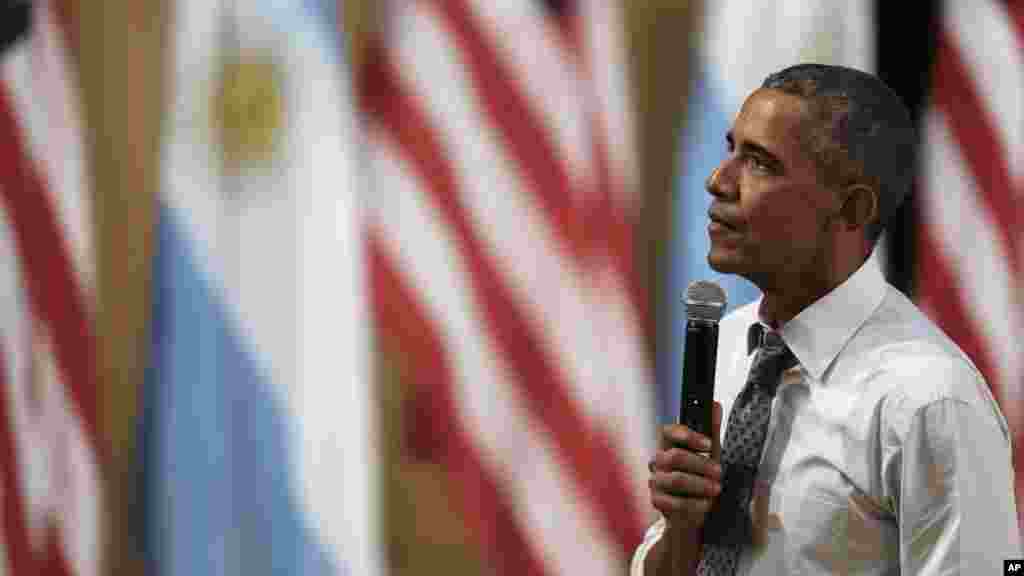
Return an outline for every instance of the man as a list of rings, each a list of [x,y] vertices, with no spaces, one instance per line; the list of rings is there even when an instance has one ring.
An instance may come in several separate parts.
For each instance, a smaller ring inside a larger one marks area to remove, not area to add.
[[[870,255],[887,218],[896,211],[909,190],[914,160],[914,138],[909,116],[899,98],[874,76],[846,68],[806,63],[774,73],[746,100],[727,136],[728,155],[706,182],[711,196],[708,262],[717,271],[742,275],[762,289],[762,299],[731,314],[721,321],[715,388],[714,433],[709,440],[680,425],[663,427],[661,449],[650,462],[651,502],[662,514],[634,555],[632,574],[1001,574],[1003,559],[1021,557],[1008,427],[983,378],[964,353],[899,292],[887,283]]]

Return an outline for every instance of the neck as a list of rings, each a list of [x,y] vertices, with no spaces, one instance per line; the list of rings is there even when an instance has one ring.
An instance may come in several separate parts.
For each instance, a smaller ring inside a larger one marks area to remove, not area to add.
[[[787,289],[781,289],[764,292],[759,311],[760,319],[774,330],[779,329],[806,308],[825,295],[835,287],[811,289],[804,286]]]
[[[857,260],[846,260],[846,265],[823,265],[819,263],[807,267],[804,271],[797,273],[790,272],[771,286],[762,287],[763,296],[759,311],[760,319],[773,329],[779,329],[806,308],[833,290],[848,279],[865,262],[866,256]]]

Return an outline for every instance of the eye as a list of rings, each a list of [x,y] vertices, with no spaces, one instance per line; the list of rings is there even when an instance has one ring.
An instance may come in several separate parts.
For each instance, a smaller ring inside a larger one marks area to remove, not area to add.
[[[771,172],[773,168],[772,164],[761,157],[753,154],[750,154],[745,157],[745,161],[754,169],[763,172]]]

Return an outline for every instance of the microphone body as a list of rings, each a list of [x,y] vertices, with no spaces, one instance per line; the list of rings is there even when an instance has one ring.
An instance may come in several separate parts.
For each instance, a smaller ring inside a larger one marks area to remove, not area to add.
[[[684,299],[687,317],[680,401],[679,423],[707,437],[712,438],[712,415],[718,339],[719,334],[718,323],[722,316],[726,305],[725,291],[715,283],[706,281],[696,281],[689,285]]]
[[[684,350],[682,391],[680,405],[680,423],[697,432],[710,438],[712,434],[712,410],[714,394],[714,385],[718,338],[718,323],[692,319],[687,321]]]

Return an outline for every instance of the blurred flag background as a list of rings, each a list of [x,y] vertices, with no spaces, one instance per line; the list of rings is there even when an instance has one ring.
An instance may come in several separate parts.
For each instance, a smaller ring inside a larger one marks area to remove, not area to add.
[[[651,512],[643,481],[657,423],[676,418],[681,367],[682,290],[694,278],[722,279],[734,308],[757,297],[749,283],[716,277],[706,269],[706,177],[725,153],[724,133],[744,98],[769,72],[807,58],[875,70],[904,98],[918,119],[923,146],[916,194],[894,221],[877,256],[891,282],[920,302],[985,371],[1022,445],[1020,240],[1024,19],[1021,1],[921,2],[911,12],[883,0],[748,3],[695,1],[475,0],[214,0],[33,0],[31,33],[14,34],[13,18],[0,18],[4,98],[0,164],[0,494],[3,503],[0,574],[58,569],[71,574],[359,574],[620,573]]]
[[[653,450],[650,368],[643,345],[643,302],[635,284],[632,228],[637,213],[632,102],[628,95],[619,6],[607,2],[451,1],[388,3],[382,11],[381,29],[366,57],[360,103],[367,116],[368,168],[374,208],[369,220],[370,260],[377,324],[393,342],[410,395],[406,434],[410,457],[437,463],[455,490],[452,501],[481,551],[481,570],[507,574],[621,573],[652,514],[645,493],[645,455]]]
[[[150,575],[373,575],[381,573],[374,518],[378,471],[370,394],[370,348],[357,189],[354,122],[347,71],[335,4],[321,1],[183,0],[175,4],[161,188],[157,203],[150,360],[141,426],[143,488],[141,514]]]
[[[0,574],[100,574],[104,511],[100,472],[94,330],[94,261],[91,199],[80,128],[80,103],[75,68],[68,65],[69,22],[61,4],[42,0],[33,4],[10,3],[1,7],[0,70],[0,510],[1,521]]]
[[[917,229],[917,274],[916,295],[923,308],[953,337],[983,372],[1003,410],[1015,440],[1018,513],[1023,512],[1024,486],[1024,333],[1024,194],[1024,1],[971,3],[944,2],[944,12],[935,29],[936,47],[933,76],[922,128],[920,225]]]

